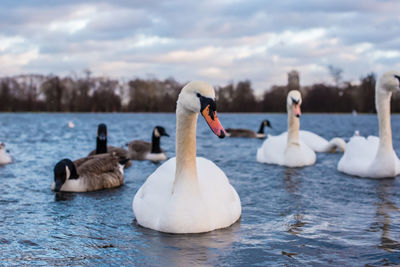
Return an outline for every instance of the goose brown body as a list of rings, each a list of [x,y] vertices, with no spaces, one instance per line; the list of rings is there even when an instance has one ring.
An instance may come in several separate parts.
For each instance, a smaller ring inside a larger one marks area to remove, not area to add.
[[[114,153],[107,153],[103,154],[95,155],[76,160],[72,162],[73,166],[64,166],[68,169],[65,181],[62,185],[59,191],[74,192],[82,192],[93,191],[115,187],[122,185],[124,182],[123,166],[120,162],[120,158]],[[56,185],[53,181],[52,189],[55,190]],[[77,175],[70,175],[75,173]]]

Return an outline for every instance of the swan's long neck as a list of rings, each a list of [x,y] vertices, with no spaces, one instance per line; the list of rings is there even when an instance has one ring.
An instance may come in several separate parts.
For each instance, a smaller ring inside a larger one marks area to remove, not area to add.
[[[294,116],[292,107],[288,106],[287,108],[288,118],[288,128],[287,145],[293,145],[291,144],[298,145],[299,143],[299,134],[300,122],[299,118],[298,118]]]
[[[176,138],[176,165],[175,184],[178,182],[188,180],[197,180],[196,153],[196,126],[197,122],[198,114],[190,111],[186,109],[178,104],[177,109],[177,115]]]
[[[377,88],[375,97],[377,113],[378,113],[379,129],[379,147],[378,151],[390,149],[391,152],[393,150],[392,137],[390,115],[390,106],[391,92],[383,92]]]

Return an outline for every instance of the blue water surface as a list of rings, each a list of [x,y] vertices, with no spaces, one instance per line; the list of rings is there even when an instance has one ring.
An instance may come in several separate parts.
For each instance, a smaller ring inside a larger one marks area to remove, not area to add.
[[[166,234],[143,228],[136,224],[132,208],[132,201],[135,193],[148,177],[159,165],[148,162],[134,162],[132,167],[125,172],[125,185],[119,188],[88,193],[65,193],[56,195],[50,189],[53,167],[61,159],[67,157],[74,160],[87,155],[95,146],[96,129],[99,122],[108,124],[109,145],[120,146],[134,139],[150,140],[152,128],[156,125],[163,125],[171,137],[162,139],[161,145],[170,158],[175,154],[175,114],[0,114],[0,141],[5,142],[16,162],[0,168],[0,264],[4,266],[43,265],[83,265],[188,266],[192,265],[207,266],[374,266],[400,264],[400,178],[379,180],[355,178],[338,172],[336,166],[342,154],[318,154],[315,166],[295,169],[256,163],[256,151],[263,140],[229,138],[217,139],[200,116],[197,134],[197,154],[213,161],[225,172],[241,198],[242,218],[232,227],[203,234],[183,235]],[[312,131],[328,139],[337,136],[349,138],[357,128],[362,135],[378,135],[377,115],[346,115],[306,114],[301,117],[301,128]],[[262,119],[269,119],[273,127],[269,133],[274,135],[286,130],[286,114],[219,114],[224,127],[239,127],[257,130]],[[400,115],[392,115],[392,127],[395,151],[400,156]],[[75,128],[67,128],[68,121],[74,122]]]

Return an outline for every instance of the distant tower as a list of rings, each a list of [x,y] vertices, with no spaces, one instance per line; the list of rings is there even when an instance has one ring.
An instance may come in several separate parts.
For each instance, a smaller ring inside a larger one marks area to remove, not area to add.
[[[298,71],[294,70],[293,70],[288,73],[288,89],[291,90],[300,90],[299,74]]]

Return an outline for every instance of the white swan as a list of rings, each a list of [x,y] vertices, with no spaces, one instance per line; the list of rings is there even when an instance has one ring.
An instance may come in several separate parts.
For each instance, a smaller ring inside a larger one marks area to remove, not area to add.
[[[298,90],[293,90],[288,93],[287,100],[288,126],[288,131],[283,133],[278,136],[274,136],[268,135],[268,139],[264,141],[263,145],[257,150],[257,161],[264,163],[276,164],[291,167],[299,167],[311,165],[315,163],[316,157],[315,152],[329,152],[344,151],[346,144],[343,139],[336,137],[328,141],[322,137],[310,131],[300,131],[300,122],[299,118],[301,115],[300,107],[302,102],[301,94]]]
[[[5,144],[1,142],[0,143],[0,165],[4,165],[12,163],[12,158],[7,152],[5,148]]]
[[[296,90],[293,90],[288,93],[287,100],[288,126],[288,131],[278,136],[271,136],[269,135],[257,152],[257,161],[264,163],[276,164],[291,167],[300,167],[314,164],[316,160],[315,152],[304,142],[299,137],[299,132],[300,122],[299,118],[301,114],[300,107],[302,101],[300,92]]]
[[[211,231],[215,229],[228,227],[238,220],[241,214],[241,204],[238,194],[230,184],[224,172],[212,162],[204,158],[196,157],[196,125],[199,112],[203,115],[213,132],[221,138],[225,136],[225,132],[217,117],[214,90],[211,86],[204,82],[190,82],[182,90],[178,98],[176,114],[177,118],[176,133],[176,158],[172,158],[163,164],[152,174],[148,178],[135,195],[133,202],[133,210],[138,224],[159,231],[171,233],[197,233]]]
[[[400,88],[400,71],[390,71],[381,76],[376,85],[375,94],[375,103],[378,115],[379,127],[379,137],[373,136],[366,138],[359,136],[353,136],[346,146],[346,150],[338,164],[338,170],[348,174],[362,177],[377,178],[393,177],[400,174],[400,161],[395,153],[393,149],[390,115],[390,100],[393,91]]]

